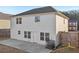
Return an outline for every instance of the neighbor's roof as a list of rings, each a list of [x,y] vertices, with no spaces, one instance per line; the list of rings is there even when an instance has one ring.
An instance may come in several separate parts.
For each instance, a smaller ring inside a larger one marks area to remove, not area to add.
[[[11,14],[8,14],[0,12],[0,20],[10,20],[11,16]]]
[[[44,13],[51,12],[56,12],[59,16],[59,14],[64,17],[69,18],[63,14],[59,13],[57,10],[50,6],[45,6],[47,7],[42,7],[33,9],[28,11],[23,12],[19,14],[13,16],[19,16],[32,14]]]

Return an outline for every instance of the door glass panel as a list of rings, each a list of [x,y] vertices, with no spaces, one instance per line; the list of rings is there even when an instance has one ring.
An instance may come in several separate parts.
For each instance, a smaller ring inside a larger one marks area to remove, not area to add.
[[[40,40],[44,40],[44,33],[42,31],[40,34]]]
[[[27,33],[28,32],[24,31],[24,38],[27,38]]]
[[[48,41],[50,40],[49,35],[49,33],[45,33],[45,40]]]
[[[31,36],[31,32],[28,32],[28,37],[30,40]]]

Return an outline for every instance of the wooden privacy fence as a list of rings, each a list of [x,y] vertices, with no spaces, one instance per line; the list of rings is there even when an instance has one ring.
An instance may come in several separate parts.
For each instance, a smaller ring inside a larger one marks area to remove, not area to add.
[[[79,32],[60,32],[59,35],[59,40],[62,45],[68,45],[66,44],[70,43],[70,45],[75,47],[79,47]]]
[[[10,29],[0,29],[0,38],[10,38]]]

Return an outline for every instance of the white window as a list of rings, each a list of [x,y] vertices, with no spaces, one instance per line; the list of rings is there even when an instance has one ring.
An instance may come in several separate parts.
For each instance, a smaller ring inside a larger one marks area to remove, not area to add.
[[[76,27],[73,27],[73,30],[76,30]]]
[[[40,40],[43,40],[44,42],[44,33],[42,31],[40,34]]]
[[[25,31],[24,32],[24,38],[26,38],[30,39],[31,37],[31,32]]]
[[[45,40],[48,41],[50,40],[50,38],[49,35],[50,37],[49,33],[45,33]]]
[[[24,38],[27,38],[27,33],[28,32],[24,31]]]
[[[49,33],[47,33],[41,32],[40,35],[40,40],[45,41],[43,40],[47,41],[50,40],[50,36]]]
[[[16,18],[16,24],[22,24],[22,18]]]
[[[31,36],[31,32],[28,32],[28,37],[30,40]]]
[[[18,34],[21,34],[21,31],[19,29]]]
[[[76,26],[76,22],[73,22],[73,26]]]
[[[40,16],[35,16],[35,22],[40,22]]]
[[[70,22],[69,25],[72,25],[72,22]]]
[[[77,23],[76,21],[76,25],[77,27]]]
[[[76,27],[69,27],[69,30],[74,31],[76,30]]]
[[[69,25],[72,26],[76,26],[78,24],[75,22],[70,22]]]
[[[72,27],[69,27],[69,30],[72,30]]]

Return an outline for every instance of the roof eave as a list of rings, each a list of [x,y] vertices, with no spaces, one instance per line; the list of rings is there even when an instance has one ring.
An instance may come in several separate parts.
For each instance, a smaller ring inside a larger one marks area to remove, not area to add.
[[[69,17],[68,17],[63,14],[59,12],[55,12],[56,14],[65,18],[69,20]]]

